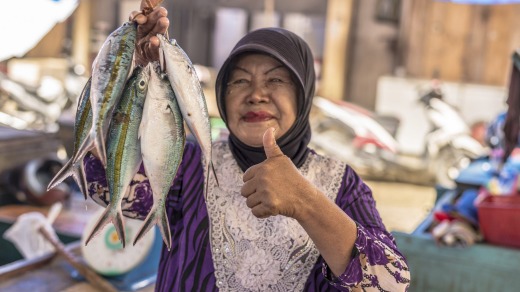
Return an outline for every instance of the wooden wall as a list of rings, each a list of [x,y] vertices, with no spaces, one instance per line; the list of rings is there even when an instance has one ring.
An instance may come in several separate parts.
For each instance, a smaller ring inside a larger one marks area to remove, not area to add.
[[[470,5],[449,3],[432,0],[403,0],[399,37],[398,62],[405,69],[407,76],[419,78],[431,78],[436,77],[449,81],[506,86],[508,83],[512,52],[520,46],[520,4],[487,6],[483,5]]]

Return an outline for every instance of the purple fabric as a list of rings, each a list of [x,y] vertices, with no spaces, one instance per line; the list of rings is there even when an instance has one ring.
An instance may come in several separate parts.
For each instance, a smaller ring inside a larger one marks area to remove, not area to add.
[[[167,202],[167,208],[172,234],[172,247],[170,251],[163,246],[155,291],[217,291],[216,283],[209,239],[209,228],[208,215],[203,193],[203,174],[200,161],[201,157],[200,148],[188,141],[185,148],[184,157],[176,178],[171,188]],[[378,287],[378,276],[364,275],[359,258],[360,253],[366,254],[369,264],[386,264],[388,261],[384,253],[384,247],[381,242],[400,256],[391,233],[387,232],[375,207],[375,203],[370,190],[351,168],[347,166],[336,202],[358,225],[358,236],[355,244],[359,252],[351,261],[344,274],[334,280],[324,276],[330,274],[324,261],[320,256],[307,279],[305,291],[346,291],[365,277],[370,277],[372,287]],[[152,198],[147,178],[140,182],[132,182],[142,184],[135,189],[139,192],[127,207],[123,207],[125,215],[144,219],[151,206]],[[88,182],[107,187],[103,168],[98,160],[92,156],[86,156],[85,163]],[[98,203],[101,193],[90,185],[89,193]],[[410,281],[397,274],[393,276],[396,281]],[[399,270],[407,269],[402,266]],[[105,197],[101,201],[107,202]]]

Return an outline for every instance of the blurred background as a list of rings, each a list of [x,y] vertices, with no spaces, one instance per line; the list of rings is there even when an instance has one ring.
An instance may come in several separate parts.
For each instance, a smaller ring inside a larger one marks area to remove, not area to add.
[[[462,172],[481,159],[488,161],[493,150],[501,147],[503,133],[490,133],[490,127],[508,111],[507,101],[515,62],[520,43],[520,1],[360,0],[268,0],[256,1],[234,0],[166,0],[161,4],[168,9],[170,22],[169,35],[177,40],[195,65],[204,90],[212,120],[214,139],[224,139],[227,133],[216,108],[214,88],[216,73],[236,42],[249,31],[263,27],[282,27],[294,32],[307,41],[313,51],[318,79],[316,95],[311,117],[313,133],[311,148],[348,162],[371,186],[384,222],[391,231],[413,233],[420,226],[431,228],[435,206],[447,191],[457,190],[457,199],[470,183],[459,179]],[[108,35],[127,20],[130,12],[139,9],[141,0],[17,0],[0,3],[4,15],[0,20],[0,199],[0,206],[22,205],[47,206],[58,201],[66,201],[72,209],[78,189],[71,179],[60,191],[46,192],[45,186],[72,153],[74,120],[78,97],[90,74],[92,62]],[[480,181],[472,185],[479,187],[488,183]]]

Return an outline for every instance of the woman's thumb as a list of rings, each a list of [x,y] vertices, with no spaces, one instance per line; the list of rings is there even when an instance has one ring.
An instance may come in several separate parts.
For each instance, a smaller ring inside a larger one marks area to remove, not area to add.
[[[267,159],[272,158],[279,156],[283,156],[284,154],[276,143],[275,135],[274,134],[275,128],[271,127],[266,130],[266,131],[263,136],[263,143],[265,154],[266,152]]]

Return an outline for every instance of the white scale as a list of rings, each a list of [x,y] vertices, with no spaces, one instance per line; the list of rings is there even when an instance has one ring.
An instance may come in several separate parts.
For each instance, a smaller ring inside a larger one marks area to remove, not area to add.
[[[105,208],[100,208],[100,210],[94,213],[87,223],[81,239],[81,249],[83,257],[87,264],[99,274],[107,276],[114,276],[121,275],[131,270],[143,262],[150,252],[155,238],[156,228],[152,228],[137,242],[135,246],[133,244],[134,236],[136,235],[144,221],[130,218],[124,217],[125,234],[126,238],[125,248],[123,248],[113,224],[109,223],[89,242],[88,246],[85,246],[86,239],[90,232],[94,227]]]

